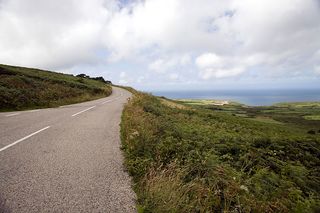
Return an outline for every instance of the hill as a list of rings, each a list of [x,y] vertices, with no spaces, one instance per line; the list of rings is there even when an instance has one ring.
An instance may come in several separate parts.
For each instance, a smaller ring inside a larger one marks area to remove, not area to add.
[[[37,108],[54,107],[62,105],[71,104],[96,99],[110,95],[112,91],[112,89],[109,82],[102,81],[101,77],[91,79],[86,75],[78,77],[71,75],[36,69],[3,65],[0,64],[0,111],[20,110]]]
[[[245,106],[209,106],[205,104],[190,104],[157,97],[129,89],[135,94],[126,106],[122,117],[121,130],[122,144],[125,155],[127,169],[133,177],[138,198],[138,208],[140,212],[320,212],[320,134],[311,134],[306,130],[318,127],[311,121],[302,123],[300,128],[298,122],[292,122],[284,117],[286,113],[291,115],[297,108],[281,108],[281,115],[278,120],[270,121],[277,118],[275,107],[267,109],[245,109]],[[272,116],[269,121],[262,121],[253,116],[260,114]],[[316,105],[312,103],[313,108],[306,109],[311,113],[319,110]],[[304,114],[300,110],[298,115]],[[272,115],[267,110],[272,110]]]

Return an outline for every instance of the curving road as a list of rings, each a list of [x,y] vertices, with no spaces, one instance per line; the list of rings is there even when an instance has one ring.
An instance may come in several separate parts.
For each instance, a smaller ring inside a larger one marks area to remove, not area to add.
[[[124,103],[131,94],[125,90],[113,87],[113,94],[109,97],[93,101],[56,108],[16,112],[0,113],[0,212],[135,212],[135,195],[131,188],[130,178],[123,168],[123,159],[120,149],[119,124]]]

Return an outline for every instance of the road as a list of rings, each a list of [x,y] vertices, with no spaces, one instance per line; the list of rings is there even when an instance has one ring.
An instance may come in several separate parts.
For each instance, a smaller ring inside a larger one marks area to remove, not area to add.
[[[131,188],[131,181],[123,166],[123,158],[120,148],[120,120],[123,106],[130,94],[125,90],[113,87],[113,95],[102,99],[55,108],[28,111],[0,113],[0,212],[135,212],[135,195]]]

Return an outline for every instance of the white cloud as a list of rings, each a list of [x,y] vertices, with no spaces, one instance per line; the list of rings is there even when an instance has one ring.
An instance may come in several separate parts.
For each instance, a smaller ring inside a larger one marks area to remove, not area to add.
[[[168,57],[155,60],[148,65],[148,69],[156,72],[157,73],[165,73],[170,69],[186,66],[190,64],[191,62],[191,56],[188,54],[187,54],[180,55],[172,55],[169,59]]]
[[[120,74],[120,78],[124,78],[128,76],[127,75],[126,72],[121,72]]]
[[[167,69],[172,67],[175,66],[175,62],[171,60],[166,61],[163,59],[158,59],[154,61],[148,66],[149,69],[158,73],[164,73],[168,70]]]
[[[191,58],[190,54],[185,54],[181,56],[180,61],[181,66],[185,66],[190,64],[192,59]]]
[[[131,82],[132,82],[131,78],[128,76],[126,72],[122,71],[121,73],[120,71],[119,78],[119,84],[126,85],[130,83]]]
[[[90,1],[84,0],[74,1],[76,0],[65,1],[61,0],[51,1],[29,0],[31,1],[15,0],[16,1],[3,0],[0,10],[0,60],[6,63],[29,66],[33,66],[56,69],[65,68],[83,63],[94,63],[96,59],[94,52],[99,49],[100,41],[100,37],[103,25],[110,18],[113,1],[108,1],[107,5],[102,0],[94,0]]]
[[[222,57],[219,56],[213,53],[205,53],[196,58],[196,65],[201,68],[216,67],[220,67],[224,65],[224,61],[223,61]]]
[[[200,78],[206,80],[216,78],[224,78],[237,76],[243,73],[246,69],[246,64],[249,60],[248,64],[255,63],[249,61],[254,61],[256,60],[250,58],[255,58],[253,57],[249,57],[247,61],[243,59],[239,60],[236,58],[229,58],[216,55],[218,54],[212,53],[204,53],[196,58],[195,62],[197,66],[199,69],[199,74]]]
[[[245,69],[241,67],[237,67],[235,68],[208,68],[200,70],[199,74],[202,79],[207,80],[213,78],[221,78],[232,77],[237,76],[245,71]]]
[[[143,83],[139,78],[130,79],[135,75],[143,77],[146,71],[151,70],[148,81],[154,81],[165,84],[172,73],[176,73],[199,82],[217,78],[227,78],[239,75],[245,75],[250,71],[260,70],[261,76],[285,76],[285,78],[308,75],[312,76],[318,73],[320,42],[320,0],[226,0],[222,1],[214,0],[152,0],[144,1],[140,0],[132,1],[128,4],[122,4],[115,0],[57,0],[53,1],[45,0],[2,0],[0,4],[0,62],[18,65],[64,70],[91,65],[95,67],[100,66],[113,66],[115,72],[110,74],[115,78],[127,83],[134,82]],[[125,70],[128,76],[120,78],[118,70]],[[159,80],[160,74],[166,74]],[[123,63],[129,64],[123,68]]]
[[[200,69],[209,68],[216,67],[217,73],[226,72],[234,75],[210,75],[212,79],[218,76],[228,77],[243,73],[253,66],[259,66],[265,70],[270,70],[274,72],[281,72],[285,75],[294,75],[298,69],[303,69],[301,63],[305,65],[304,69],[311,66],[315,61],[305,59],[310,57],[320,46],[318,35],[320,31],[320,10],[319,3],[315,0],[284,0],[280,2],[275,0],[264,0],[260,1],[250,0],[239,1],[231,0],[220,2],[209,0],[204,0],[200,2],[175,0],[165,1],[152,0],[137,2],[131,9],[122,10],[110,23],[121,27],[123,33],[113,43],[112,50],[117,57],[131,58],[135,55],[156,54],[161,58],[149,62],[148,68],[159,73],[165,73],[169,69],[175,68],[176,62],[166,59],[185,52],[195,53],[201,56],[196,58],[196,64]]]
[[[143,76],[141,76],[137,78],[136,82],[138,83],[142,83],[145,79],[145,77]]]
[[[168,76],[170,80],[174,81],[177,80],[178,80],[179,76],[177,73],[170,73],[172,74],[168,74],[170,75]]]
[[[118,84],[125,85],[129,83],[128,81],[124,79],[120,79],[118,82],[120,83]]]
[[[150,0],[148,1],[139,1],[129,6],[122,9],[114,14],[110,22],[106,26],[106,30],[104,36],[105,45],[112,51],[112,60],[119,60],[123,58],[129,58],[138,54],[145,48],[147,48],[151,45],[158,43],[167,32],[168,28],[168,23],[174,18],[176,11],[179,9],[177,0]]]
[[[318,75],[320,75],[320,65],[316,65],[315,67],[314,65],[314,72]]]

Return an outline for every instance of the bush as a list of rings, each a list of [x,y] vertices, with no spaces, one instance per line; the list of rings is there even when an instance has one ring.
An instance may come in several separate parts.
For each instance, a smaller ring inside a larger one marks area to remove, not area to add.
[[[310,130],[306,133],[314,135],[316,134],[316,131],[314,130]]]

